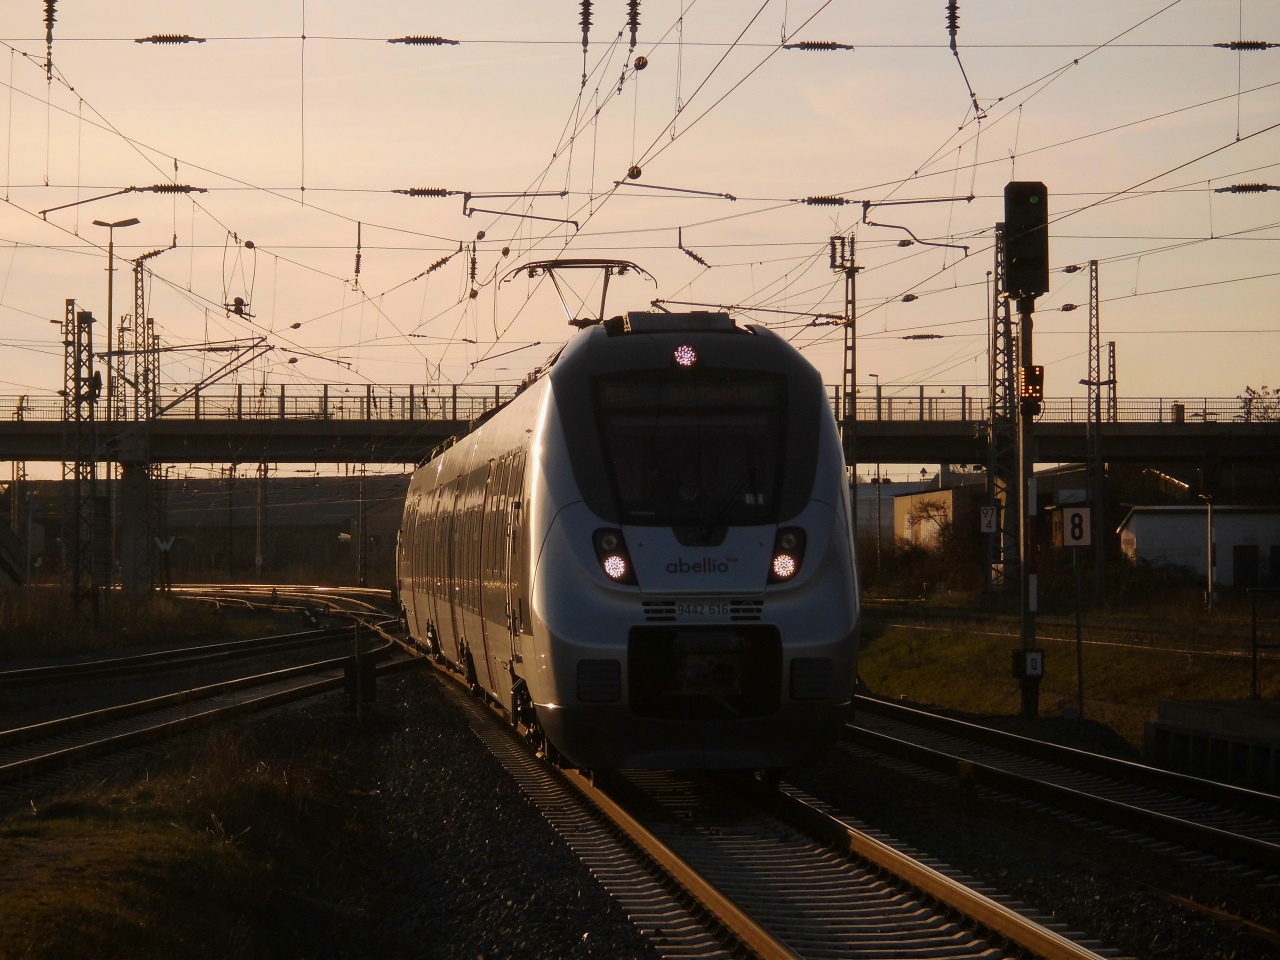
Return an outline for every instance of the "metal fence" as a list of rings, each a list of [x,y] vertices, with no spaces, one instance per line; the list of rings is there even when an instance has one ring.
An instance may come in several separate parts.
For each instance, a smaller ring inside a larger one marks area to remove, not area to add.
[[[518,387],[509,384],[443,385],[259,385],[243,384],[199,390],[175,403],[190,388],[171,389],[161,405],[173,403],[160,417],[167,420],[267,420],[271,419],[370,420],[473,420],[514,397]],[[989,403],[986,385],[948,384],[901,386],[868,384],[859,387],[851,405],[839,386],[830,385],[825,389],[837,417],[843,408],[854,408],[858,421],[942,421],[979,422],[987,420]],[[1280,413],[1273,404],[1262,405],[1250,398],[1182,398],[1120,398],[1116,404],[1116,421],[1151,423],[1278,422]],[[0,396],[0,419],[56,421],[63,417],[63,399],[56,394]],[[1086,422],[1090,411],[1085,397],[1046,398],[1040,420],[1050,422]],[[105,415],[105,403],[99,403],[99,416]]]

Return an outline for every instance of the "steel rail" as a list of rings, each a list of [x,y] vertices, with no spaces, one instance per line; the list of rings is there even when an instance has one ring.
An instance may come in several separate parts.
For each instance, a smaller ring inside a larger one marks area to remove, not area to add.
[[[636,820],[630,814],[579,771],[571,768],[562,768],[560,772],[569,784],[615,828],[643,858],[655,867],[692,901],[700,906],[724,931],[762,960],[801,960],[800,955],[756,922]]]
[[[345,662],[346,658],[333,658],[327,660],[234,679],[64,717],[16,728],[0,731],[0,748],[27,742],[112,720],[121,719],[211,696],[335,667]]]
[[[1101,960],[1100,955],[871,836],[852,827],[795,795],[785,785],[775,791],[755,782],[750,788],[775,816],[843,856],[870,864],[874,872],[888,875],[896,886],[912,889],[1019,950],[1028,951],[1045,960]],[[634,853],[661,882],[719,929],[736,955],[745,953],[763,960],[798,960],[800,955],[769,931],[629,813],[618,801],[596,785],[591,773],[558,764],[550,768],[572,787],[610,828],[610,832]],[[505,710],[485,698],[486,716],[513,741],[530,750],[529,744],[511,724]],[[430,661],[439,673],[475,697],[463,678],[434,657]]]
[[[1061,745],[1038,740],[863,695],[856,695],[854,702],[854,711],[864,711],[1026,756],[1097,774],[1131,782],[1208,802],[1280,819],[1280,797],[1233,785],[1221,783]]]
[[[348,627],[337,627],[303,632],[152,652],[144,654],[74,663],[0,671],[0,689],[71,682],[132,674],[158,673],[180,668],[263,655],[309,646],[326,641],[340,639],[351,632]]]
[[[1280,868],[1280,846],[1267,842],[1045,781],[1021,775],[859,727],[847,727],[842,735],[846,740],[875,751],[976,782],[1013,795],[1048,804],[1060,809],[1241,861],[1262,865],[1273,869]]]
[[[966,917],[1012,944],[1047,960],[1101,960],[1100,955],[1026,917],[1014,910],[867,834],[850,826],[783,786],[760,796],[763,802],[772,807],[778,817],[847,856],[860,859],[915,889],[937,903]]]
[[[74,762],[106,755],[194,728],[213,725],[239,716],[314,696],[344,686],[345,677],[337,676],[226,705],[30,757],[0,766],[0,783],[11,783]],[[349,658],[339,658],[174,694],[6,732],[0,736],[19,734],[25,735],[5,742],[6,746],[132,716],[136,716],[188,702],[194,702],[236,689],[269,685],[301,675],[335,669],[345,664]],[[415,668],[421,659],[411,658],[380,663],[375,667],[379,674]],[[385,646],[369,655],[386,651]]]

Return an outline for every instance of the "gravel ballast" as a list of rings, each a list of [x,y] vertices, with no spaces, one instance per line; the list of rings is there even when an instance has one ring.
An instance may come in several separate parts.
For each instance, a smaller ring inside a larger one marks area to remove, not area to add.
[[[636,958],[656,956],[617,905],[566,846],[473,733],[460,709],[445,696],[441,680],[427,670],[380,684],[375,730],[367,739],[368,753],[360,762],[372,778],[379,844],[383,849],[382,886],[374,929],[375,939],[395,943],[410,956],[428,958],[547,958]]]

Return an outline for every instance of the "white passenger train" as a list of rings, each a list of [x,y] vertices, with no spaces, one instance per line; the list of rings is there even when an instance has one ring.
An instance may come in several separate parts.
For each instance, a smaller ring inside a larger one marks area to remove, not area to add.
[[[761,326],[738,327],[726,313],[634,313],[588,327],[569,342],[556,361],[501,410],[415,473],[409,488],[397,556],[398,591],[410,633],[582,768],[779,768],[807,762],[833,743],[846,717],[853,683],[859,606],[851,507],[838,430],[819,373],[783,340]]]

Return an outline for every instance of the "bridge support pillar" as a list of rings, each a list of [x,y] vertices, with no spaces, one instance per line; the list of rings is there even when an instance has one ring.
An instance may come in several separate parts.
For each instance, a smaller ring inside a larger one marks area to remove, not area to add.
[[[129,594],[145,593],[150,587],[150,549],[152,502],[151,478],[149,464],[136,462],[123,462],[121,466],[118,506],[119,510],[118,534],[121,568],[122,591]]]

